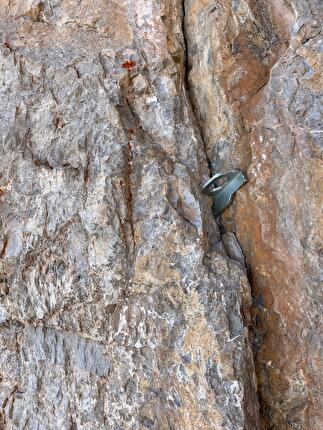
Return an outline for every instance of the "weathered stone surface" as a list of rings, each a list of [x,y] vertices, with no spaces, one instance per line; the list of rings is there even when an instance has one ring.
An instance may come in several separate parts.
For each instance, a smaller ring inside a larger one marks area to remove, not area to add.
[[[1,169],[0,184],[1,211],[0,398],[1,426],[5,429],[159,429],[258,429],[258,415],[255,376],[248,332],[250,321],[250,290],[245,269],[226,254],[217,226],[211,216],[211,202],[200,194],[201,185],[209,175],[203,142],[187,95],[185,45],[183,35],[183,7],[180,1],[43,1],[0,1],[1,30],[0,85]]]
[[[187,0],[185,23],[190,73],[188,77],[197,116],[202,128],[210,166],[215,170],[232,166],[247,170],[249,182],[238,194],[235,205],[221,217],[222,229],[236,234],[249,264],[254,299],[253,314],[255,359],[264,428],[320,430],[323,426],[322,405],[322,370],[321,291],[319,281],[319,251],[322,241],[320,234],[320,199],[322,127],[322,48],[321,25],[323,16],[322,1],[316,1],[211,1]]]
[[[320,246],[319,192],[322,92],[321,0],[206,0],[38,1],[0,0],[0,151],[0,427],[5,429],[50,430],[55,429],[258,430],[277,429],[322,429],[320,358],[320,303],[318,250]],[[221,216],[219,229],[212,217],[210,200],[201,194],[201,184],[215,171],[233,166],[246,170],[250,182],[238,192],[234,205]],[[256,378],[261,410],[259,419]],[[245,257],[252,286],[248,283]]]

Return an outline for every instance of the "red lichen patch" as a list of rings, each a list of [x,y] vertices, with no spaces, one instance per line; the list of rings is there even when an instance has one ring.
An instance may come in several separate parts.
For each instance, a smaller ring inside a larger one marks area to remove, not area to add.
[[[136,65],[136,62],[131,60],[129,60],[125,61],[122,65],[122,68],[125,69],[129,70],[133,69]]]

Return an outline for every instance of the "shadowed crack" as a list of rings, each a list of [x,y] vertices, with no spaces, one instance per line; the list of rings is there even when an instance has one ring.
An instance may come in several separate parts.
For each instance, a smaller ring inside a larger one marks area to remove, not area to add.
[[[193,116],[195,120],[193,125],[198,128],[198,131],[203,145],[203,149],[209,170],[209,174],[210,178],[213,174],[212,169],[212,164],[210,159],[207,153],[206,143],[204,137],[203,129],[201,125],[197,119],[197,115],[195,109],[193,100],[190,89],[189,81],[188,76],[189,78],[189,71],[190,65],[189,67],[188,44],[187,39],[185,19],[186,15],[186,9],[185,0],[182,0],[182,30],[184,45],[184,83],[187,97],[189,101]]]
[[[184,80],[187,96],[192,110],[194,121],[194,126],[196,126],[202,142],[202,147],[208,167],[210,178],[214,173],[210,157],[208,155],[206,142],[204,135],[203,125],[198,120],[198,113],[196,105],[195,107],[194,95],[191,90],[189,80],[190,65],[189,52],[186,23],[186,1],[182,0],[182,31],[183,35],[185,59],[184,60]],[[252,359],[252,354],[250,354],[250,362],[245,363],[245,371],[247,376],[244,382],[244,409],[246,417],[245,428],[249,430],[259,430],[258,422],[259,416],[253,411],[259,409],[253,405],[259,400],[253,392],[253,385],[256,378],[254,370],[254,363]],[[245,326],[249,330],[247,321],[244,321]],[[243,261],[241,264],[247,269]],[[223,243],[222,234],[221,239]]]

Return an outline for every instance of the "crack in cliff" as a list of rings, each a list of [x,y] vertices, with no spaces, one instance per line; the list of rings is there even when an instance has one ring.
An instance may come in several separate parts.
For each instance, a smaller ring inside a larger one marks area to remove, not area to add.
[[[134,118],[132,110],[130,105],[126,97],[124,97],[125,101],[122,105],[118,106],[118,111],[126,136],[127,141],[124,150],[124,166],[125,198],[125,202],[127,209],[127,219],[130,229],[132,243],[133,245],[131,251],[127,239],[127,235],[123,227],[122,221],[120,223],[121,233],[124,238],[125,242],[129,255],[133,260],[134,256],[136,244],[133,211],[133,203],[132,180],[132,171],[133,153],[130,138],[133,128],[130,128],[124,123],[125,119],[133,127],[135,122],[129,119],[129,113]]]
[[[133,196],[131,182],[132,182],[131,177],[132,179],[132,166],[133,156],[131,144],[129,138],[127,143],[126,158],[126,173],[127,195],[128,218],[128,219],[130,226],[133,243],[133,252],[134,254],[135,245],[136,245],[134,228],[133,209]]]
[[[284,394],[280,394],[276,385],[280,384],[289,383],[288,378],[283,375],[278,377],[270,372],[266,366],[266,361],[271,362],[267,357],[274,357],[275,354],[265,348],[272,349],[273,342],[270,337],[273,331],[278,340],[280,336],[280,322],[275,321],[277,317],[274,309],[263,311],[261,301],[263,300],[261,296],[257,285],[256,266],[252,257],[253,251],[249,246],[248,241],[255,241],[252,235],[256,235],[256,226],[252,225],[249,232],[249,236],[241,241],[248,264],[247,273],[253,304],[249,308],[252,313],[252,319],[249,324],[249,336],[253,351],[253,364],[256,369],[257,387],[257,396],[260,407],[259,414],[259,418],[264,428],[276,428],[276,425],[283,425],[290,420]],[[284,57],[288,57],[288,52],[295,50],[294,54],[296,54],[296,49],[293,43],[291,43],[291,34],[287,38],[282,35],[278,41],[276,48],[271,53],[265,70],[261,76],[261,80],[258,84],[258,88],[251,92],[244,108],[244,112],[239,106],[237,109],[241,124],[237,124],[235,131],[240,129],[241,146],[234,147],[230,154],[224,156],[227,160],[233,156],[238,161],[242,159],[244,163],[244,170],[252,169],[255,161],[246,157],[252,151],[251,140],[254,137],[252,120],[256,121],[257,117],[252,115],[252,110],[259,100],[265,101],[264,91],[269,94],[273,93],[273,89],[270,81],[275,78],[277,66],[279,74],[283,69]],[[183,16],[183,34],[185,49],[185,84],[189,99],[193,110],[203,143],[203,147],[208,163],[210,171],[212,172],[212,164],[207,155],[207,145],[212,146],[212,142],[203,139],[203,128],[207,137],[207,126],[208,122],[198,121],[200,116],[198,111],[199,103],[203,103],[203,94],[200,96],[197,90],[199,86],[203,87],[203,82],[194,82],[194,79],[198,79],[195,73],[195,67],[200,68],[204,67],[203,61],[207,59],[198,56],[198,50],[202,48],[203,40],[200,28],[195,28],[195,15],[190,22],[190,11],[188,8],[189,3],[182,0]],[[230,225],[235,223],[241,221],[241,216],[246,216],[248,211],[244,213],[233,211],[233,213],[224,216],[224,223]],[[315,38],[319,33],[313,31],[303,37],[299,44],[303,46],[310,40]],[[224,85],[223,81],[225,74],[221,75],[221,70],[217,73],[216,69],[214,72],[221,85]],[[303,405],[298,405],[295,401],[295,415],[302,410]],[[283,237],[282,239],[285,244],[285,248],[292,260],[292,255],[289,251],[288,245]],[[229,98],[223,101],[223,105],[229,104],[233,105]],[[257,258],[261,261],[264,257],[261,253],[261,247]],[[190,67],[193,62],[194,67],[193,74],[189,76],[190,72]],[[195,64],[194,54],[202,64]],[[240,97],[243,93],[243,84],[239,89]],[[280,365],[279,371],[283,374],[284,366]],[[261,21],[260,29],[265,27],[264,21]],[[252,201],[247,201],[248,205],[252,208]],[[261,128],[265,129],[268,124],[262,124]],[[244,387],[248,390],[248,383],[244,383]],[[212,29],[210,29],[210,37],[213,37]],[[292,155],[295,145],[295,141],[292,146]],[[288,93],[285,98],[292,98]],[[189,28],[189,24],[193,25],[193,29]],[[230,68],[228,73],[232,73],[232,68]],[[203,93],[206,98],[209,93]],[[208,54],[207,49],[202,53]],[[222,35],[218,34],[219,41]],[[251,214],[251,223],[254,215]],[[269,316],[264,316],[267,311]],[[279,352],[280,346],[276,345]],[[262,70],[262,64],[258,67]],[[295,382],[290,386],[296,386]],[[298,418],[292,418],[295,422]],[[227,91],[226,96],[231,94]],[[260,171],[259,176],[264,174]],[[195,8],[193,14],[197,13]],[[270,36],[271,30],[267,32]],[[221,51],[222,48],[215,47]],[[296,80],[299,86],[300,81]],[[221,224],[218,223],[221,231]],[[208,21],[205,25],[209,25]],[[274,387],[272,391],[270,387]]]
[[[188,38],[186,25],[186,0],[182,0],[181,4],[182,6],[182,30],[184,46],[184,83],[187,97],[193,114],[194,122],[194,126],[196,126],[202,142],[202,147],[208,167],[210,178],[214,173],[211,160],[208,154],[206,141],[204,137],[204,133],[203,126],[198,118],[198,113],[194,101],[194,97],[190,88],[189,77],[190,68],[189,57]],[[256,421],[261,418],[258,409],[258,416],[255,417],[249,413],[250,402],[252,402],[252,394],[248,393],[248,389],[252,384],[251,379],[252,381],[253,376],[256,382],[255,390],[256,388],[255,397],[259,403],[260,401],[258,389],[258,383],[255,372],[255,358],[253,352],[251,353],[250,360],[247,359],[245,364],[247,373],[251,370],[250,380],[246,380],[242,388],[246,390],[244,408],[243,406],[246,416],[246,425],[251,426],[255,429],[258,429],[258,425]],[[250,270],[249,270],[245,260],[245,267],[251,295],[252,297],[252,282]],[[253,329],[243,316],[245,326],[249,333],[250,345],[251,351],[252,351],[251,342],[252,344],[251,338]],[[270,78],[270,74],[267,81],[258,89],[257,93],[267,85]],[[216,220],[221,233],[222,223],[218,220]],[[220,233],[221,240],[225,249],[226,249],[222,236]],[[241,251],[245,257],[241,245],[240,247]],[[230,340],[233,341],[236,337]]]
[[[203,129],[198,119],[197,113],[195,107],[191,94],[189,80],[189,70],[188,45],[185,18],[186,20],[186,0],[182,0],[182,31],[184,46],[184,51],[183,49],[184,55],[183,63],[184,75],[183,80],[185,87],[186,95],[188,99],[194,119],[194,125],[197,129],[202,142],[202,146],[208,167],[209,173],[210,178],[213,174],[212,169],[212,165],[211,160],[208,155],[207,150],[206,142],[204,138],[204,134]]]

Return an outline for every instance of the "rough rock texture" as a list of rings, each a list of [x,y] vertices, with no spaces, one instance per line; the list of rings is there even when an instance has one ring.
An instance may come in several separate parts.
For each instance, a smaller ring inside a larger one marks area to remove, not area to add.
[[[254,367],[248,334],[250,291],[245,269],[226,255],[216,223],[211,216],[211,201],[201,195],[201,185],[209,176],[203,141],[187,95],[185,46],[182,29],[183,7],[180,1],[66,1],[54,0],[43,2],[27,1],[0,1],[1,28],[0,111],[1,140],[1,291],[0,323],[1,423],[3,429],[82,429],[86,430],[103,429],[258,429],[258,408]]]
[[[322,317],[322,298],[319,283],[319,251],[322,242],[319,201],[322,166],[320,159],[322,142],[322,46],[321,28],[323,17],[323,4],[321,0],[314,1],[253,0],[229,1],[187,0],[185,23],[188,51],[189,81],[197,117],[202,129],[209,163],[213,171],[231,166],[246,170],[250,181],[237,195],[236,206],[227,211],[221,218],[225,244],[232,234],[236,233],[248,262],[253,293],[254,350],[262,417],[265,429],[301,429],[318,430],[323,428],[322,401]]]
[[[321,79],[319,68],[321,1],[210,0],[47,0],[0,0],[0,212],[0,427],[4,429],[49,430],[135,429],[176,430],[213,430],[322,429],[323,419],[320,415],[318,261],[319,233],[318,191]],[[201,194],[201,184],[216,170],[232,166],[246,169],[250,182],[238,194],[234,205],[221,217],[219,229],[211,214],[211,200]],[[250,270],[251,288],[248,281],[245,256]],[[256,375],[261,409],[259,415]]]

